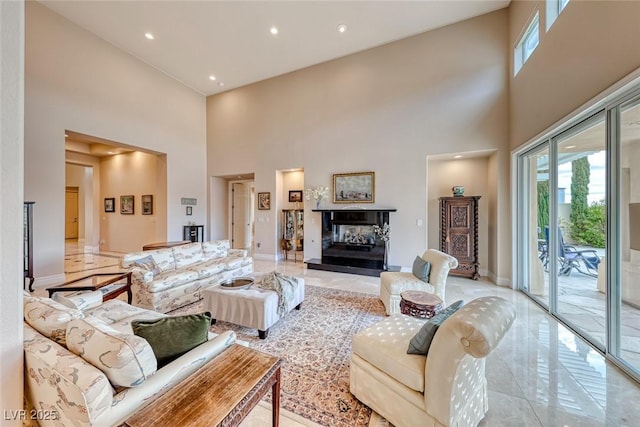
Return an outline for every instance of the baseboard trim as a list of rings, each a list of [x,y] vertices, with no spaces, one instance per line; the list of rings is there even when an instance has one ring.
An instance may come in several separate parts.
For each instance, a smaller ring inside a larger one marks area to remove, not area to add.
[[[277,255],[273,254],[268,254],[254,253],[253,256],[254,259],[261,260],[272,261],[276,261],[280,258]]]
[[[65,275],[63,274],[54,275],[35,278],[33,289],[38,289],[45,288],[49,286],[60,285],[65,281]]]

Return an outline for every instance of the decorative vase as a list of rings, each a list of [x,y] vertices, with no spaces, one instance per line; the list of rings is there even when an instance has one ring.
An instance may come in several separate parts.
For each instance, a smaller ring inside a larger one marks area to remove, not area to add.
[[[463,196],[464,194],[464,186],[453,186],[452,189],[453,196],[458,197]]]
[[[382,269],[385,271],[389,270],[388,269],[388,259],[389,245],[389,241],[387,240],[386,239],[385,243],[383,261],[383,265]]]
[[[320,208],[321,201],[322,200],[318,199],[316,201],[316,210],[319,210]]]

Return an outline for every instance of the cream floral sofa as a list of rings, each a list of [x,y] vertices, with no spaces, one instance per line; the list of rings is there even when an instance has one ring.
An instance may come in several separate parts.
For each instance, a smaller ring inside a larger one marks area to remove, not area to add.
[[[508,301],[498,296],[477,298],[465,305],[443,322],[435,334],[427,355],[417,354],[407,354],[409,343],[414,335],[422,328],[426,321],[400,314],[393,315],[356,334],[353,339],[350,367],[350,391],[359,400],[385,418],[396,427],[431,426],[449,426],[466,427],[477,426],[488,411],[488,394],[485,367],[485,359],[498,345],[511,326],[516,316],[515,307]]]
[[[218,240],[209,242],[195,243],[156,250],[127,253],[122,260],[122,267],[132,271],[132,305],[164,313],[202,299],[201,292],[203,288],[217,285],[232,278],[250,275],[253,271],[253,259],[247,255],[247,250],[230,249],[229,240]]]
[[[26,294],[24,301],[25,396],[29,406],[47,416],[38,422],[42,426],[117,426],[138,409],[181,381],[234,343],[237,337],[231,330],[213,337],[159,369],[152,349],[146,340],[132,333],[131,321],[156,319],[167,315],[138,308],[119,300],[112,300],[83,311],[70,308],[48,298],[36,298]]]

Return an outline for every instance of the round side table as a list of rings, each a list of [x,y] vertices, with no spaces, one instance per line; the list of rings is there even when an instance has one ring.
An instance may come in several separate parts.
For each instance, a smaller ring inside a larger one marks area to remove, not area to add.
[[[401,313],[407,315],[419,318],[431,318],[441,311],[443,307],[443,301],[436,295],[428,292],[420,291],[405,291],[400,294],[401,299],[400,304],[400,309]]]

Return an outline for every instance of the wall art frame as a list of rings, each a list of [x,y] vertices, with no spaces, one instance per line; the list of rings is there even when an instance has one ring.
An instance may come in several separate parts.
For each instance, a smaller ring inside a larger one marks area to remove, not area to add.
[[[258,195],[258,210],[270,210],[271,208],[270,192],[259,192]]]
[[[153,213],[153,195],[142,195],[141,197],[142,211],[142,215],[152,215]]]
[[[290,189],[288,198],[289,202],[295,202],[299,203],[303,201],[303,191],[301,190],[291,190]]]
[[[333,203],[375,203],[375,172],[357,172],[355,173],[347,173],[333,174]]]
[[[135,203],[134,195],[121,195],[120,198],[120,213],[124,215],[133,215],[135,211],[134,207]]]
[[[107,213],[111,213],[115,212],[115,198],[105,198],[104,201],[104,212]]]

